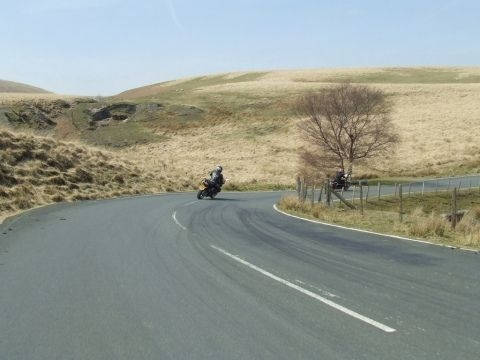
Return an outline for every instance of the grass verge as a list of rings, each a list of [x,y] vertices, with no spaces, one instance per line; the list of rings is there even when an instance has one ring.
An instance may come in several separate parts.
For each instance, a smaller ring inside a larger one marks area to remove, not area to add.
[[[367,205],[363,215],[358,211],[348,210],[342,205],[335,205],[330,207],[317,203],[302,202],[293,196],[284,197],[279,201],[278,206],[281,210],[297,215],[312,219],[317,219],[325,222],[387,234],[411,237],[418,239],[424,239],[436,243],[458,247],[480,249],[480,194],[474,194],[462,193],[459,199],[459,206],[468,210],[457,226],[456,231],[452,230],[450,223],[441,215],[447,206],[445,202],[439,201],[444,194],[425,195],[422,199],[411,198],[409,202],[404,202],[404,210],[403,221],[399,222],[398,201],[393,205],[394,199],[382,200],[377,203],[372,202]]]

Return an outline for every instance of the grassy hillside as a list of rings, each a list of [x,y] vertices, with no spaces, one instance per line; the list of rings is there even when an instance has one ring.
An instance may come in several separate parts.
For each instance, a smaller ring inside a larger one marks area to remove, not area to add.
[[[0,79],[0,93],[23,93],[27,94],[32,93],[39,93],[37,94],[45,93],[49,93],[49,92],[43,89],[25,84],[9,81]]]
[[[50,138],[16,133],[0,130],[0,217],[39,205],[63,201],[71,201],[114,197],[124,195],[151,193],[162,191],[182,190],[193,187],[194,182],[184,177],[174,178],[166,171],[150,171],[113,153],[77,144],[58,141]]]
[[[480,68],[372,68],[368,69],[342,69],[298,70],[226,74],[202,77],[163,83],[135,89],[120,94],[115,98],[138,102],[153,101],[190,104],[205,109],[206,115],[200,128],[181,128],[176,133],[178,137],[171,137],[159,145],[137,146],[136,151],[150,157],[160,150],[178,164],[180,168],[211,162],[221,161],[242,181],[275,179],[280,182],[288,182],[296,172],[296,149],[303,145],[297,137],[296,119],[291,109],[296,98],[306,92],[344,81],[367,84],[385,90],[394,103],[393,120],[401,135],[402,141],[396,152],[389,157],[361,167],[359,172],[367,175],[426,176],[441,174],[462,173],[480,170],[479,146],[476,141],[480,134]]]
[[[165,169],[182,176],[199,177],[217,163],[223,163],[227,176],[235,183],[267,183],[291,184],[296,172],[297,149],[304,145],[297,136],[297,119],[292,109],[296,99],[303,94],[343,81],[366,84],[384,90],[392,99],[394,106],[393,119],[403,141],[390,156],[357,168],[359,175],[398,176],[429,176],[480,171],[480,147],[477,140],[480,135],[480,68],[370,68],[366,69],[333,69],[232,73],[177,80],[129,90],[111,98],[83,100],[67,99],[71,106],[59,115],[51,119],[56,125],[42,129],[61,139],[78,140],[91,145],[102,146],[115,150],[119,155],[152,170]],[[39,121],[28,124],[18,120],[23,116],[3,116],[3,124],[20,127],[36,125]],[[21,107],[16,113],[39,113],[34,109]]]

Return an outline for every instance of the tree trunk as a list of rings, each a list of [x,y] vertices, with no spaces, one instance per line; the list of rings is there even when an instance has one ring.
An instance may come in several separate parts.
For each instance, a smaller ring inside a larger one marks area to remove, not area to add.
[[[350,175],[351,176],[353,172],[353,160],[348,160],[347,163],[347,169],[346,174]]]

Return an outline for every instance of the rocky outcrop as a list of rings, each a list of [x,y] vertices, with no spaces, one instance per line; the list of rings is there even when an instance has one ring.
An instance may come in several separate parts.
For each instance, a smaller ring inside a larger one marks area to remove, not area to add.
[[[40,130],[49,129],[55,127],[56,125],[55,119],[62,115],[65,111],[71,107],[71,104],[66,101],[59,99],[51,101],[40,101],[28,102],[24,101],[13,104],[4,112],[4,115],[11,125],[21,125],[36,129],[42,129]]]
[[[137,106],[135,104],[125,103],[116,103],[112,104],[98,108],[88,109],[87,112],[90,117],[90,127],[95,128],[99,126],[106,126],[114,121],[118,122],[121,121],[126,122],[131,116],[135,114]]]

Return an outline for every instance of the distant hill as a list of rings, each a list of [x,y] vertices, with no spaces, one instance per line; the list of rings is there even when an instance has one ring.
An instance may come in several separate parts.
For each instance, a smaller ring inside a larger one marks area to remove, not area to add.
[[[138,99],[153,98],[167,100],[182,98],[187,99],[197,99],[206,93],[241,92],[266,92],[270,95],[282,97],[290,93],[298,93],[304,90],[310,90],[330,84],[344,82],[372,84],[480,84],[480,67],[392,67],[385,68],[308,69],[302,70],[278,70],[262,72],[243,72],[219,74],[180,79],[145,86],[124,91],[115,97],[123,99]]]
[[[40,88],[25,84],[11,81],[3,80],[0,79],[0,93],[37,93],[42,94],[51,93],[48,91]]]

